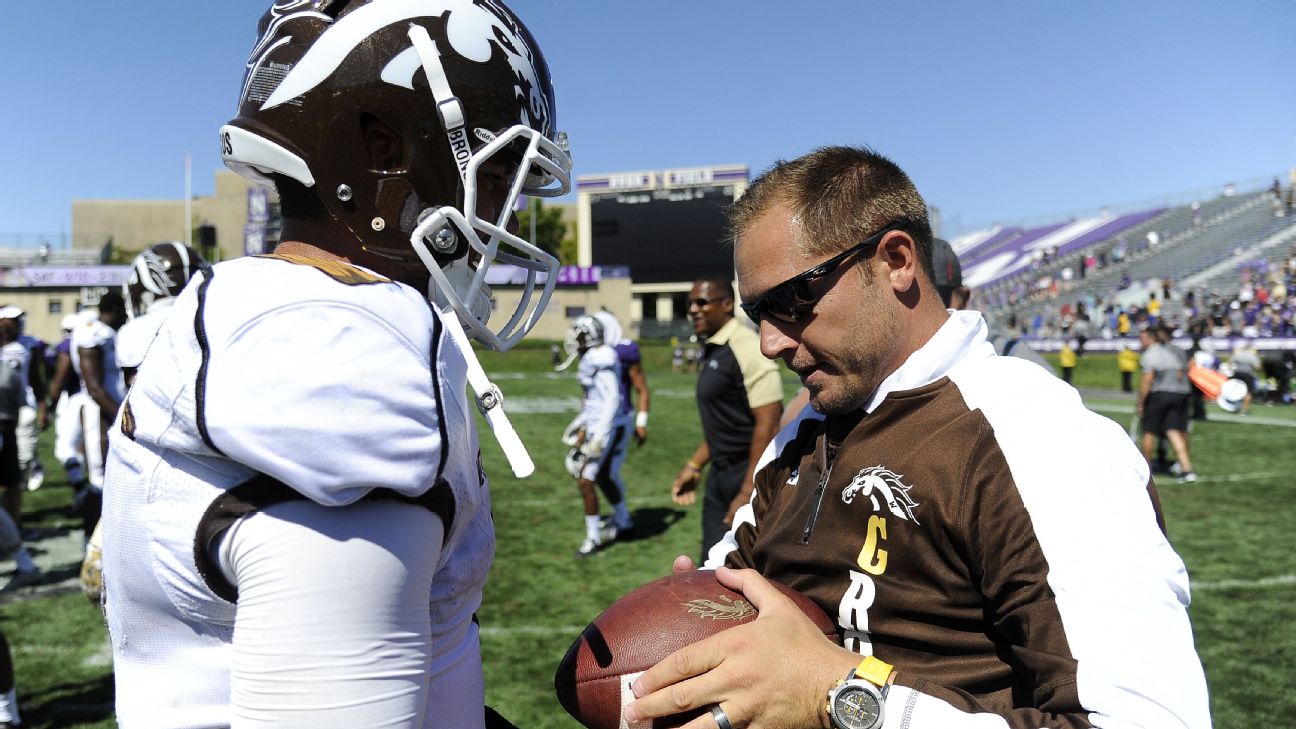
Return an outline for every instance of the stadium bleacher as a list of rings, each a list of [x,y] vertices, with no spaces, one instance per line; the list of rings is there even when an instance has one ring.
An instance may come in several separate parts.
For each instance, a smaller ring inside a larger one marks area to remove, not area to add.
[[[1163,281],[1171,284],[1172,296],[1159,313],[1161,320],[1183,325],[1192,312],[1185,310],[1182,297],[1191,290],[1200,302],[1210,295],[1230,300],[1240,292],[1240,272],[1248,267],[1261,273],[1281,270],[1296,239],[1296,220],[1269,189],[1219,197],[1196,204],[1153,209],[1112,218],[1096,225],[1089,220],[1022,231],[1007,237],[1005,228],[963,235],[964,282],[977,289],[981,308],[994,320],[1014,319],[1019,322],[1056,321],[1064,304],[1070,309],[1085,301],[1096,315],[1110,305],[1140,311],[1154,291],[1160,297]]]

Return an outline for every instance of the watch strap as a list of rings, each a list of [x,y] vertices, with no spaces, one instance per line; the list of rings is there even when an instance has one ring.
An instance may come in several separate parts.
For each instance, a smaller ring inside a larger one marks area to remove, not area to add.
[[[856,677],[864,679],[877,686],[884,689],[889,687],[889,680],[894,670],[893,666],[873,656],[867,656],[853,671],[850,677]]]

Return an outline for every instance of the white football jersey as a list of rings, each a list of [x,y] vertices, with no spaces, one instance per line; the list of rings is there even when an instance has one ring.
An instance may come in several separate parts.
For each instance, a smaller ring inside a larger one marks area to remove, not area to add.
[[[585,428],[587,440],[605,440],[611,433],[615,419],[621,414],[623,404],[620,389],[620,363],[614,349],[606,344],[590,348],[582,355],[578,366],[577,379],[584,392],[582,407],[577,419],[580,426]]]
[[[121,402],[125,388],[123,378],[116,357],[116,330],[96,317],[82,321],[72,330],[70,356],[74,372],[83,384],[85,380],[81,367],[79,349],[99,348],[102,353],[103,387],[114,401]]]
[[[18,418],[18,409],[28,404],[27,392],[30,388],[26,387],[31,361],[31,351],[18,340],[0,347],[0,419],[16,422]]]
[[[142,363],[149,347],[172,309],[174,298],[163,298],[155,301],[150,305],[147,313],[135,317],[122,326],[116,336],[116,361],[120,368],[138,368]]]
[[[203,272],[181,293],[153,342],[112,433],[104,498],[104,579],[116,677],[118,719],[123,726],[176,727],[229,725],[230,717],[230,657],[238,594],[209,560],[210,538],[238,517],[285,496],[340,508],[366,498],[396,498],[423,504],[442,517],[446,530],[429,600],[433,641],[429,702],[454,695],[453,705],[428,706],[429,717],[448,726],[480,726],[483,704],[478,633],[470,627],[495,550],[489,491],[480,464],[474,417],[465,393],[466,366],[425,297],[411,288],[350,265],[276,255],[235,259]]]

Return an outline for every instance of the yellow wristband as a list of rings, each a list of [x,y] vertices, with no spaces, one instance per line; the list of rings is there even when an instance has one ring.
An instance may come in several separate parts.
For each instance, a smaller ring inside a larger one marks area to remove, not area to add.
[[[687,461],[687,467],[695,471],[701,472],[701,466],[698,465],[691,460]]]
[[[868,656],[858,665],[854,672],[856,677],[862,678],[880,687],[887,685],[889,679],[894,670],[893,666],[873,656]]]

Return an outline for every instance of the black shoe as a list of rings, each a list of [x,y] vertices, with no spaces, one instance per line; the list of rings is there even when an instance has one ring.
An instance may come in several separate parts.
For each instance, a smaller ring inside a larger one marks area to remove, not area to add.
[[[19,570],[15,572],[8,583],[0,591],[1,592],[8,593],[16,591],[20,589],[38,584],[42,582],[44,578],[44,572],[38,568],[26,571]]]

